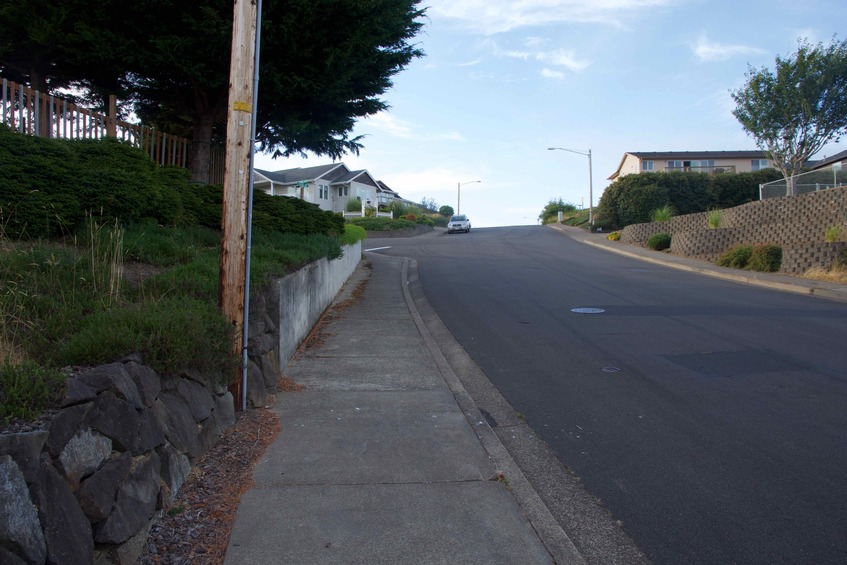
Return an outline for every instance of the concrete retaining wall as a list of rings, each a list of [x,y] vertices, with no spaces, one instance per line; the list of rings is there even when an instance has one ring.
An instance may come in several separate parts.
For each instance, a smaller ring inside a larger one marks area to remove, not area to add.
[[[664,232],[672,235],[670,251],[675,254],[714,262],[722,252],[734,246],[745,244],[776,244],[783,248],[782,273],[801,274],[813,267],[829,268],[839,255],[847,236],[847,186],[791,197],[774,198],[750,203],[721,211],[721,228],[709,229],[707,212],[675,217],[666,222],[653,222],[626,226],[621,233],[621,242],[645,247],[649,237],[656,233]],[[835,245],[825,242],[826,232],[830,227],[838,227],[840,231],[839,241]]]

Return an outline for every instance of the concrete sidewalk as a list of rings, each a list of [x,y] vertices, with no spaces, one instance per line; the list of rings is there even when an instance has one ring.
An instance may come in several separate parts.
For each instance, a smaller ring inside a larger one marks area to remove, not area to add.
[[[303,392],[282,394],[275,409],[282,419],[282,430],[254,471],[254,487],[242,496],[224,564],[391,564],[404,563],[485,564],[584,563],[583,559],[526,480],[463,389],[419,315],[408,288],[408,260],[369,254],[346,284],[311,341],[286,368],[285,376],[306,387]]]

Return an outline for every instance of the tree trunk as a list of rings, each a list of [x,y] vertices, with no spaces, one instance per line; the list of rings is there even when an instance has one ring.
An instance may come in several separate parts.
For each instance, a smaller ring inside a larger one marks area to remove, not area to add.
[[[196,183],[205,184],[209,183],[211,144],[214,121],[214,117],[211,112],[207,110],[204,114],[198,116],[194,122],[192,141],[189,153],[189,167],[191,174],[191,181]]]
[[[227,116],[228,85],[222,88],[206,91],[195,87],[195,105],[192,141],[189,152],[189,168],[191,172],[191,181],[197,183],[208,184],[210,180],[210,174],[212,147],[215,124],[225,124]]]

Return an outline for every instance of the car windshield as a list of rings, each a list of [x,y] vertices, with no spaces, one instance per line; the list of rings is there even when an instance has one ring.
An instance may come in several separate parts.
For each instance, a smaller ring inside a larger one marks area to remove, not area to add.
[[[452,222],[456,222],[465,221],[466,219],[467,218],[463,215],[456,215],[452,217],[450,221]]]

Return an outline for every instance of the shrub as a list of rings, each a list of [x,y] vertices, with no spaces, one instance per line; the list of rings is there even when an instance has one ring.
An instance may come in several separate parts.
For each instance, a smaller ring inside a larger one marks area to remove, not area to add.
[[[619,241],[621,236],[620,232],[618,231],[614,231],[607,236],[607,239],[613,241]]]
[[[450,206],[448,205],[444,205],[439,208],[438,213],[442,216],[446,218],[447,218],[451,217],[454,213],[454,209]]]
[[[18,365],[12,365],[6,358],[0,368],[0,423],[6,426],[12,419],[32,420],[45,410],[54,406],[61,400],[64,394],[65,377],[57,370],[43,368],[31,362],[25,362]]]
[[[86,318],[76,332],[58,348],[57,359],[59,363],[72,365],[109,363],[132,353],[141,353],[144,362],[163,375],[177,375],[185,369],[196,369],[207,374],[219,374],[223,383],[230,369],[234,369],[236,361],[231,349],[233,341],[233,327],[222,315],[215,302],[186,299],[180,297],[130,305],[101,312]]]
[[[841,229],[841,227],[837,225],[831,226],[826,230],[825,235],[825,242],[834,242],[839,241]]]
[[[650,237],[647,242],[648,247],[653,250],[660,251],[664,250],[669,248],[671,244],[671,235],[667,233],[657,233]]]
[[[378,217],[374,218],[353,218],[347,221],[363,228],[368,231],[388,231],[400,229],[414,228],[416,224],[402,218],[392,219],[385,217]]]
[[[362,207],[360,199],[351,198],[346,201],[345,207],[345,212],[361,212]]]
[[[412,222],[417,222],[418,218],[417,214],[412,213],[408,213],[403,216],[403,218]]]
[[[718,258],[716,262],[718,266],[742,269],[746,267],[752,254],[753,248],[749,245],[739,245],[731,248],[723,252]]]
[[[674,217],[675,211],[673,207],[668,205],[666,205],[653,211],[652,216],[652,222],[664,222],[668,221]]]
[[[707,212],[707,219],[708,225],[710,229],[717,229],[721,227],[722,221],[722,210],[718,209],[712,209]]]
[[[345,223],[345,231],[340,238],[341,243],[344,245],[352,245],[359,241],[366,239],[367,235],[367,231],[360,226],[350,223]]]
[[[757,245],[752,248],[752,252],[748,263],[747,268],[754,271],[763,272],[776,272],[780,269],[782,258],[782,248],[776,245]]]

